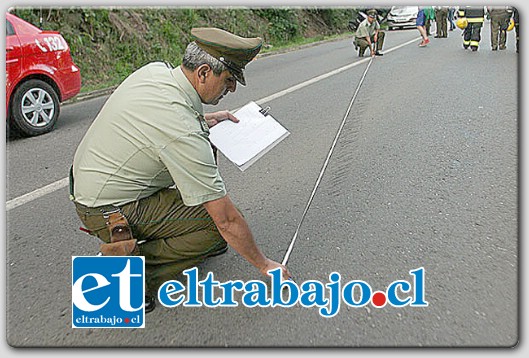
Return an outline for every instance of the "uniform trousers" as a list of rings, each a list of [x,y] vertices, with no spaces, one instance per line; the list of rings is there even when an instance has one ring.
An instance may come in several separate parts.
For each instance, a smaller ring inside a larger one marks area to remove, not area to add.
[[[442,8],[444,9],[439,9],[435,11],[436,21],[436,36],[440,38],[444,38],[448,37],[447,26],[448,13],[448,9],[446,8]]]
[[[201,263],[208,257],[225,252],[227,248],[227,244],[222,237],[212,219],[202,205],[190,207],[184,205],[179,190],[168,188],[159,191],[151,196],[119,207],[129,223],[133,237],[139,241],[146,241],[138,245],[139,255],[145,257],[145,266],[146,288],[147,292],[155,295],[159,286],[166,281],[172,279],[186,269],[196,266]],[[75,202],[77,214],[86,228],[94,235],[106,243],[110,243],[110,235],[102,212],[112,210],[113,206],[90,208]]]
[[[499,45],[499,49],[506,49],[506,41],[507,33],[506,29],[508,26],[509,20],[510,18],[508,14],[504,16],[491,16],[491,46],[493,50],[497,50]]]

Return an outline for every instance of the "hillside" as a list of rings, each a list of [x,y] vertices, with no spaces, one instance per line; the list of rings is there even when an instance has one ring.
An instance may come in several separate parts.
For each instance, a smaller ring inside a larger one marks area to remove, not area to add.
[[[83,80],[82,92],[113,86],[120,82],[135,69],[148,62],[155,60],[165,60],[175,65],[180,64],[182,53],[190,39],[190,28],[204,26],[219,27],[242,36],[261,36],[266,44],[262,52],[275,50],[281,47],[321,40],[328,37],[349,33],[348,22],[355,14],[356,10],[352,8],[260,8],[226,7],[194,8],[172,7],[110,7],[104,8],[86,7],[55,8],[13,8],[11,12],[43,29],[60,31],[69,44],[75,63],[80,67]]]

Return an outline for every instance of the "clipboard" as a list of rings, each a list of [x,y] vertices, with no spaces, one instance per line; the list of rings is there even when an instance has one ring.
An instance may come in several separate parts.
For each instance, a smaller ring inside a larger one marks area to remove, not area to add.
[[[212,144],[228,159],[233,163],[242,171],[246,170],[259,159],[289,135],[291,133],[283,126],[269,113],[270,107],[263,108],[251,100],[250,102],[232,114],[239,119],[238,124],[228,120],[221,122],[210,129],[210,134],[209,138]]]

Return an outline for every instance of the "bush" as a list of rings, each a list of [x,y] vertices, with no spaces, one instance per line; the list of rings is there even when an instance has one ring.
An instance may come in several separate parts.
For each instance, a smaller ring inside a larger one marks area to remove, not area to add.
[[[351,9],[251,8],[184,8],[178,7],[148,8],[110,8],[72,7],[68,8],[14,8],[13,13],[23,19],[43,29],[60,31],[70,46],[74,62],[80,67],[83,80],[83,92],[118,84],[134,70],[151,61],[164,60],[176,65],[180,64],[183,52],[189,41],[191,28],[201,26],[218,27],[245,37],[261,36],[267,44],[275,47],[291,43],[307,37],[320,37],[348,32],[347,24],[351,16]]]

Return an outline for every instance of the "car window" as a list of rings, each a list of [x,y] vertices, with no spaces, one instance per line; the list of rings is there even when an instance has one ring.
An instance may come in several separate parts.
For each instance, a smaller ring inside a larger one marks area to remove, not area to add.
[[[394,6],[391,11],[391,13],[395,15],[412,14],[416,12],[418,12],[418,8],[414,6]]]
[[[6,18],[6,36],[10,36],[15,35],[15,31],[13,26]]]

